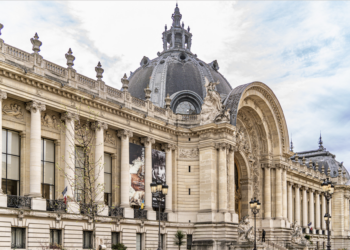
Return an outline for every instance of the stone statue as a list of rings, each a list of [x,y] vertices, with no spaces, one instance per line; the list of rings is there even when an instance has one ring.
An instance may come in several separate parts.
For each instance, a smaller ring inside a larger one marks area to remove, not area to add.
[[[291,224],[292,231],[291,234],[292,240],[291,238],[292,243],[300,245],[307,245],[310,243],[304,237],[302,232],[302,228],[299,226],[297,221],[295,221],[295,222]]]
[[[201,117],[201,125],[210,124],[208,123],[217,122],[229,122],[229,110],[225,109],[225,106],[222,104],[220,94],[215,90],[215,86],[219,84],[219,82],[209,82],[209,81],[205,76],[205,86],[207,95],[204,100],[204,102],[202,106]]]
[[[249,215],[247,215],[243,217],[238,226],[238,241],[241,242],[253,242],[254,240],[253,230],[253,226],[250,226],[249,217]]]

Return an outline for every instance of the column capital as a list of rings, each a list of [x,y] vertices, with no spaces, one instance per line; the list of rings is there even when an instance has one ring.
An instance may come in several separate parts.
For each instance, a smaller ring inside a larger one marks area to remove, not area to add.
[[[142,138],[141,139],[141,143],[142,143],[146,146],[151,145],[155,143],[155,139],[150,137],[144,137]]]
[[[69,121],[73,120],[74,121],[78,121],[79,119],[79,118],[78,114],[77,114],[70,112],[64,112],[66,113],[62,113],[61,116],[61,120],[65,121]]]
[[[315,191],[315,189],[311,188],[308,189],[310,193],[314,193]]]
[[[221,150],[219,149],[223,150],[228,149],[230,145],[227,143],[215,143],[215,148]]]
[[[26,110],[30,111],[32,113],[36,113],[39,109],[39,112],[45,111],[46,109],[46,105],[38,101],[31,101],[26,104]]]
[[[271,168],[271,165],[273,164],[269,163],[265,163],[261,164],[261,167],[264,168]]]
[[[91,123],[91,128],[95,130],[101,131],[102,130],[107,130],[108,128],[108,124],[104,122],[99,121],[95,121]]]
[[[306,191],[308,191],[309,188],[305,186],[303,186],[302,185],[301,190]]]
[[[119,135],[117,136],[122,138],[120,139],[124,139],[129,138],[133,136],[133,132],[128,130],[119,130],[117,135]]]
[[[287,184],[291,186],[295,185],[294,184],[293,182],[288,181]]]
[[[166,144],[162,144],[162,149],[166,151],[173,150],[177,149],[176,148],[176,145],[174,144],[164,143]]]
[[[0,101],[3,99],[7,99],[7,92],[5,92],[1,90],[0,91]]]
[[[301,189],[302,186],[299,184],[295,183],[293,184],[294,188]]]
[[[315,190],[315,194],[321,194],[321,191],[317,190]]]

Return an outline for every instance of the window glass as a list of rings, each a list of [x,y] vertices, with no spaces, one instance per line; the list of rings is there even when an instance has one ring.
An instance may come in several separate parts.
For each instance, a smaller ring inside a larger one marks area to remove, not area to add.
[[[112,164],[111,159],[111,155],[109,154],[104,154],[104,172],[107,173],[111,173],[111,168]]]
[[[142,247],[141,238],[142,238],[140,233],[137,233],[136,236],[136,250],[142,250],[141,247]]]
[[[44,146],[45,152],[44,157],[44,161],[54,162],[55,161],[54,158],[54,154],[55,150],[54,148],[55,144],[54,146],[54,141],[48,140],[44,140]]]
[[[111,193],[112,189],[111,191],[111,174],[105,174],[105,193]]]
[[[112,168],[112,158],[110,154],[104,154],[104,180],[105,184],[104,189],[105,194],[104,197],[105,204],[109,206],[111,205],[111,201],[112,185],[112,172],[111,174]]]
[[[44,165],[44,183],[49,184],[55,185],[54,184],[54,163],[45,162]]]
[[[6,179],[6,154],[2,154],[2,178]]]
[[[112,245],[120,243],[119,242],[119,232],[112,232]]]
[[[2,153],[6,153],[6,130],[2,130]]]
[[[41,170],[42,182],[42,194],[43,198],[48,199],[54,199],[55,183],[55,161],[54,157],[55,153],[54,141],[41,138],[41,143],[41,166],[42,172]]]
[[[6,194],[11,195],[19,195],[19,181],[9,180],[8,179],[5,183],[6,183],[7,190]],[[4,183],[4,181],[2,182]],[[5,190],[4,188],[3,190]]]
[[[7,179],[15,180],[19,180],[19,157],[17,156],[7,155]]]
[[[7,143],[8,143],[7,148],[7,153],[10,154],[15,155],[19,155],[19,134],[17,132],[9,131],[8,130],[8,134]]]
[[[62,232],[61,230],[57,230],[51,229],[50,232],[50,246],[61,245],[61,232]]]
[[[92,232],[90,231],[84,231],[83,234],[83,248],[86,249],[92,248]]]
[[[192,103],[191,103],[187,101],[184,101],[180,103],[176,108],[176,109],[175,113],[178,114],[197,114],[196,110]]]
[[[11,228],[11,248],[24,249],[25,247],[25,229],[23,228]]]
[[[191,249],[192,243],[192,235],[188,234],[187,237],[187,249]]]

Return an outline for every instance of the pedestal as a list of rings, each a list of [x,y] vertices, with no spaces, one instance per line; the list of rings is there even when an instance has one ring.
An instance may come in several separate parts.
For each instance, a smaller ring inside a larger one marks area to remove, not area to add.
[[[104,204],[100,205],[99,205],[97,213],[99,216],[108,216],[109,210],[108,206],[107,206]]]
[[[0,194],[0,207],[7,207],[7,195],[3,194]]]
[[[233,213],[232,216],[232,222],[235,223],[239,223],[239,218],[237,213]]]
[[[67,213],[76,214],[80,214],[80,207],[78,203],[71,201],[69,202],[67,202]]]
[[[177,222],[177,214],[172,212],[171,212],[169,213],[168,214],[168,221],[171,222]]]
[[[124,210],[124,218],[134,218],[134,209],[127,207],[125,207]]]
[[[31,201],[31,209],[34,210],[46,211],[46,199],[40,198],[32,198]]]
[[[158,212],[152,210],[148,210],[147,213],[147,219],[153,221],[157,220],[156,219],[157,214]]]

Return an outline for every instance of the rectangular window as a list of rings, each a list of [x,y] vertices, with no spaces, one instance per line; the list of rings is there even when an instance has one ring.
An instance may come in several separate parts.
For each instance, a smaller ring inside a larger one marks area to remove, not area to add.
[[[191,194],[191,190],[189,188],[189,196]]]
[[[10,195],[20,195],[20,147],[20,136],[18,132],[3,129],[2,132],[2,189],[5,194]]]
[[[142,250],[142,234],[138,233],[136,235],[136,250]]]
[[[61,230],[51,229],[50,232],[50,248],[53,248],[57,246],[59,246],[63,243],[61,243],[62,232]]]
[[[45,139],[42,138],[41,143],[41,156],[42,174],[42,194],[43,198],[49,200],[53,200],[55,199],[54,195],[55,189],[55,146],[54,141]]]
[[[165,249],[165,245],[164,247],[165,241],[164,243],[165,235],[163,234],[161,234],[161,245],[160,245],[162,249]]]
[[[92,244],[92,231],[83,231],[83,249],[91,249],[93,247]]]
[[[76,201],[79,202],[84,202],[85,200],[83,196],[84,195],[83,191],[85,186],[85,178],[84,180],[85,173],[85,169],[84,164],[87,159],[85,159],[85,155],[83,151],[83,148],[79,147],[76,148],[75,157],[75,171],[76,175],[75,182],[75,191]]]
[[[189,166],[189,172],[191,172],[191,166]]]
[[[104,189],[105,187],[104,194],[105,205],[110,206],[112,205],[111,195],[112,197],[112,158],[110,154],[106,154],[105,152],[104,157],[104,180],[105,184]]]
[[[11,228],[11,248],[20,249],[25,249],[25,238],[26,240],[25,228]]]
[[[118,232],[112,232],[112,246],[119,243],[120,242],[119,238],[120,240],[119,236],[120,238],[120,233]]]
[[[192,235],[191,234],[187,234],[187,249],[191,249],[192,243]]]

